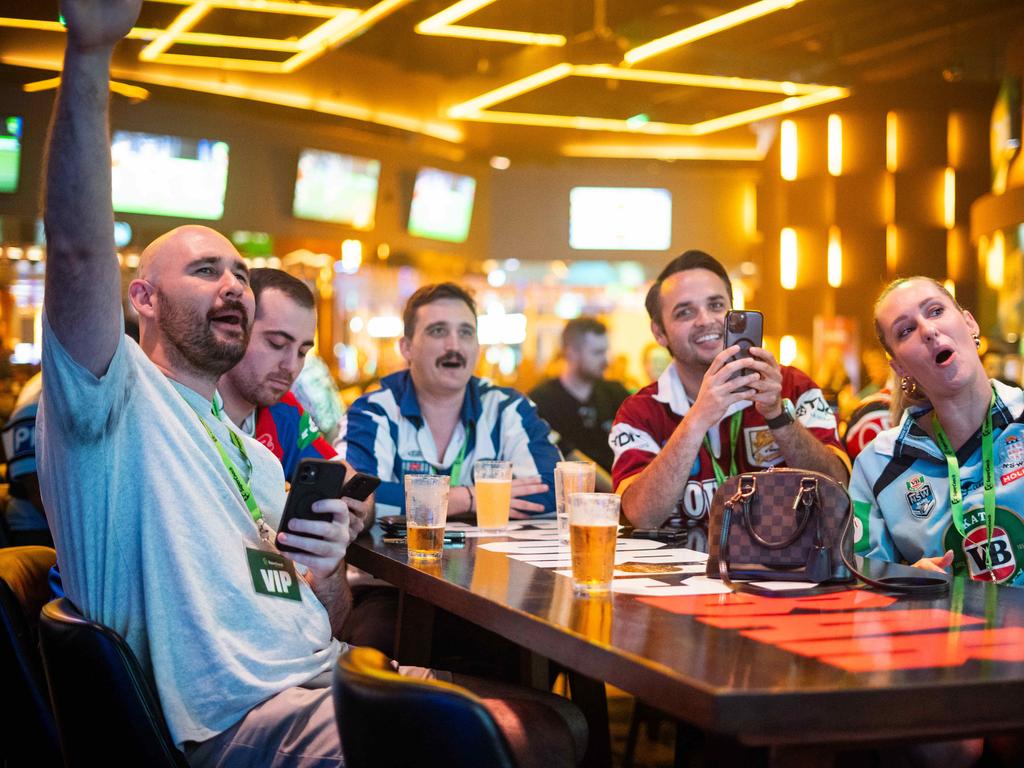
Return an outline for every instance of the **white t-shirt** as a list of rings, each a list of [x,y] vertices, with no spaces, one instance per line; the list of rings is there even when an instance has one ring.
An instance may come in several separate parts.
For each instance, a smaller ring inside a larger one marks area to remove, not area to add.
[[[42,493],[67,596],[87,616],[108,625],[124,637],[154,681],[174,742],[202,741],[230,727],[260,702],[288,687],[299,685],[332,667],[341,646],[332,638],[327,612],[301,578],[301,602],[256,593],[245,548],[268,549],[201,420],[200,413],[243,474],[247,466],[229,438],[229,428],[239,434],[253,467],[249,483],[269,526],[276,527],[284,504],[284,477],[278,460],[264,447],[214,415],[210,400],[166,377],[130,338],[123,336],[104,376],[98,379],[73,360],[62,347],[43,316],[43,392],[38,419],[37,455]]]

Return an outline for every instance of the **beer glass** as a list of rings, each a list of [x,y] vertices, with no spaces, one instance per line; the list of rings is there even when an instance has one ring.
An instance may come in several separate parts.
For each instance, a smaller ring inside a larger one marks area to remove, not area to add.
[[[441,557],[448,502],[450,477],[446,475],[431,475],[409,474],[404,476],[408,553],[410,558],[419,559],[436,559]]]
[[[561,461],[556,464],[554,475],[556,512],[559,540],[561,544],[569,545],[569,531],[568,510],[566,502],[567,496],[572,493],[583,492],[593,492],[595,488],[595,467],[593,463],[588,461]]]
[[[504,532],[508,525],[511,495],[512,461],[485,460],[476,462],[474,466],[475,492],[477,511],[477,524],[483,531],[500,534]]]
[[[614,566],[615,545],[618,529],[620,498],[617,494],[605,493],[573,493],[568,496],[569,509],[570,543],[574,592],[583,595],[602,595],[610,592]]]

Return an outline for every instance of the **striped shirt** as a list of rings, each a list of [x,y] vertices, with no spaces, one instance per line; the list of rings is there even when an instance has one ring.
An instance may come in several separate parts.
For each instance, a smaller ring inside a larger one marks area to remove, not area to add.
[[[404,513],[404,474],[451,474],[459,454],[465,449],[458,477],[453,477],[453,486],[472,485],[472,466],[479,460],[496,459],[512,461],[514,478],[539,476],[550,489],[545,493],[524,498],[554,510],[554,466],[561,458],[557,448],[552,444],[549,427],[537,414],[535,407],[526,397],[512,389],[497,386],[474,376],[468,382],[459,421],[443,456],[439,456],[432,434],[422,415],[410,372],[404,370],[381,379],[381,388],[358,398],[343,418],[335,447],[341,456],[358,471],[378,476],[383,481],[376,493],[377,516]]]

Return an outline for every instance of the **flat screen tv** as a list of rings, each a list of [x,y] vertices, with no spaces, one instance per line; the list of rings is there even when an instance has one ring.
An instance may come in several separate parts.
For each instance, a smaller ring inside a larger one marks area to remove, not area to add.
[[[0,193],[12,193],[17,191],[19,178],[22,126],[22,118],[17,116],[8,116],[3,118],[0,133]]]
[[[118,212],[211,220],[222,219],[228,170],[229,145],[222,141],[123,131],[116,131],[113,136],[111,151],[112,161],[113,207]]]
[[[570,248],[581,250],[665,251],[671,247],[672,212],[671,194],[667,189],[655,188],[594,187],[575,187],[570,190],[569,233]]]
[[[429,167],[419,169],[416,177],[408,222],[408,232],[415,236],[451,242],[463,242],[467,239],[471,223],[476,183],[474,178]]]
[[[344,224],[360,230],[371,230],[374,225],[379,176],[381,165],[380,161],[321,150],[304,149],[299,158],[292,214],[299,218]]]

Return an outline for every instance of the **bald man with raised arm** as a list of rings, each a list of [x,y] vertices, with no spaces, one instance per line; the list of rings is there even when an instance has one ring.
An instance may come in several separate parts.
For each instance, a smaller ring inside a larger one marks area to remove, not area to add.
[[[37,449],[41,488],[68,598],[89,618],[103,622],[125,637],[155,687],[173,739],[192,765],[329,766],[343,763],[329,681],[342,644],[332,637],[349,611],[350,596],[342,565],[349,541],[362,525],[343,500],[323,500],[313,506],[323,518],[296,522],[276,535],[285,497],[284,475],[274,454],[229,423],[216,387],[219,377],[243,358],[255,308],[246,264],[228,240],[206,227],[184,226],[158,238],[144,251],[138,277],[130,283],[129,297],[140,318],[140,344],[124,336],[111,206],[111,175],[107,118],[110,63],[114,46],[132,28],[142,0],[64,0],[61,8],[68,30],[64,69],[49,141],[44,204],[48,249],[43,326],[43,392],[39,411]],[[561,744],[572,754],[572,735],[564,718]],[[276,541],[287,542],[300,550],[284,558]]]

